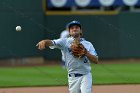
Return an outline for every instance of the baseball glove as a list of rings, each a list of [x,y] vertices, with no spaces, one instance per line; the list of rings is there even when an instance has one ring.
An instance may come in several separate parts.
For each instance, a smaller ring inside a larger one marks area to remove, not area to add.
[[[85,56],[85,55],[87,52],[86,48],[79,42],[76,40],[75,39],[71,46],[72,53],[74,57],[80,58],[84,56]]]

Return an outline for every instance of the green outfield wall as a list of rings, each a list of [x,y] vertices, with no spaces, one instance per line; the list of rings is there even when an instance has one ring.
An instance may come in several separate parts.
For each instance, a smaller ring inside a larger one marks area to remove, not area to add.
[[[42,4],[42,0],[8,0],[1,0],[0,7],[0,43],[1,41],[0,50],[0,58],[10,58],[31,57],[35,57],[42,56],[47,59],[56,60],[61,59],[61,53],[58,49],[53,50],[47,49],[43,51],[39,51],[36,47],[36,43],[42,39],[48,38],[53,39],[59,38],[59,35],[61,32],[65,27],[67,23],[73,20],[78,20],[81,22],[83,30],[84,36],[86,39],[92,42],[100,58],[110,59],[111,58],[139,58],[140,56],[140,48],[139,50],[140,45],[139,41],[140,39],[139,34],[140,36],[140,25],[139,27],[140,19],[140,13],[131,13],[129,12],[121,13],[114,15],[89,15],[54,15],[46,15],[44,11],[43,10]],[[21,25],[22,29],[22,31],[21,32],[17,32],[16,33],[15,28],[17,25]]]

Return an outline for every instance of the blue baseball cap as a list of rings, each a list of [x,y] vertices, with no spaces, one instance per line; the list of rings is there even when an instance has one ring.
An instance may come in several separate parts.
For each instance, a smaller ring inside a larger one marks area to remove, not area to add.
[[[81,29],[81,25],[79,21],[73,20],[75,21],[71,21],[71,22],[67,24],[67,28],[71,29],[69,28],[75,25],[79,26]]]

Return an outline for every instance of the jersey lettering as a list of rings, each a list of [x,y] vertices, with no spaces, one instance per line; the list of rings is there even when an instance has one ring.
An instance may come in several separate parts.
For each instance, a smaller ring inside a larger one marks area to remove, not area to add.
[[[70,54],[72,51],[69,47],[68,50]]]
[[[88,61],[87,57],[84,57],[84,63],[87,63]]]

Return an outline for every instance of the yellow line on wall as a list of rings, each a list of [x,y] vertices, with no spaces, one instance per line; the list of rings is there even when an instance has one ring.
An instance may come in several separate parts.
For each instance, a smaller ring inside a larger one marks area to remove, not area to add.
[[[46,11],[46,15],[117,15],[119,12],[120,11]]]

